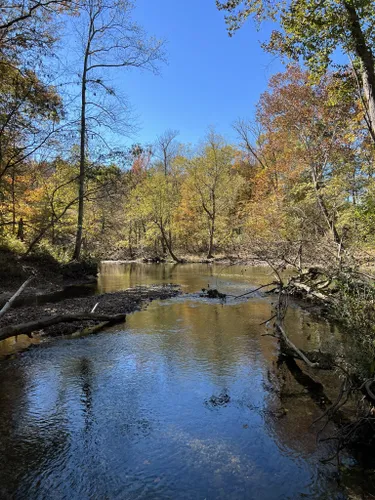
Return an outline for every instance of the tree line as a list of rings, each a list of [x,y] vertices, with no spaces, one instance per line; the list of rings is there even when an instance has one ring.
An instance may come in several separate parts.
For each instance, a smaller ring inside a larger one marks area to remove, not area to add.
[[[217,255],[243,255],[277,249],[287,259],[290,247],[301,268],[304,259],[313,260],[316,247],[329,242],[328,249],[338,255],[347,247],[366,252],[374,244],[375,224],[374,146],[375,142],[373,40],[373,7],[370,2],[313,2],[298,0],[285,4],[245,1],[217,2],[219,8],[228,10],[227,22],[231,35],[247,17],[278,20],[280,30],[274,32],[266,48],[290,59],[284,71],[273,76],[259,100],[254,120],[240,119],[233,125],[238,140],[230,142],[211,128],[196,146],[180,143],[178,131],[172,129],[162,132],[152,143],[123,146],[134,125],[127,99],[109,78],[131,68],[158,72],[165,59],[164,41],[149,36],[134,20],[134,3],[125,0],[45,1],[30,0],[18,5],[11,0],[1,0],[0,11],[0,244],[23,254],[45,250],[59,259],[79,259],[85,256],[133,258],[144,256],[168,256],[177,262],[192,254],[211,258]],[[69,51],[74,52],[74,71],[66,71],[61,51],[56,50],[69,32]],[[335,64],[334,56],[337,49],[349,56],[348,64]]]

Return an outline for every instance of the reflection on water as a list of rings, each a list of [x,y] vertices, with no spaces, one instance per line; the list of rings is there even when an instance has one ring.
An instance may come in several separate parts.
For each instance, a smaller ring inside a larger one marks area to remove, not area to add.
[[[229,294],[231,290],[239,292],[240,289],[248,289],[250,284],[258,283],[265,284],[275,280],[268,267],[240,266],[198,264],[164,264],[166,265],[127,263],[113,263],[101,262],[98,282],[99,292],[108,292],[125,289],[139,285],[147,285],[155,283],[175,283],[181,285],[185,292],[197,292],[208,285],[212,288],[217,288]]]
[[[309,424],[320,412],[302,387],[286,373],[280,376],[276,374],[277,345],[262,323],[271,315],[271,299],[257,296],[248,301],[209,302],[189,296],[151,304],[147,310],[129,316],[124,330],[115,327],[98,335],[75,339],[58,339],[0,363],[0,498],[33,499],[227,499],[346,498],[334,479],[333,471],[319,462],[326,450],[316,447],[316,430]],[[267,269],[245,269],[238,267],[220,269],[210,266],[106,266],[102,267],[99,286],[101,291],[121,289],[140,284],[163,282],[181,283],[189,294],[209,284],[234,295],[270,280]],[[335,342],[336,334],[327,324],[313,322],[308,314],[295,307],[289,311],[286,327],[301,347],[312,348],[323,338],[327,346]],[[212,405],[209,398],[226,393],[230,401],[224,405]],[[280,399],[281,393],[289,397]]]
[[[0,342],[0,358],[11,355],[19,351],[29,348],[30,346],[38,344],[41,340],[36,337],[32,338],[26,335],[19,335],[15,337],[8,338]]]

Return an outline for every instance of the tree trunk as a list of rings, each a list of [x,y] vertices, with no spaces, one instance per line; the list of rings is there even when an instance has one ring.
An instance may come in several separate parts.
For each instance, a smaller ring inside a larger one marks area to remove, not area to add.
[[[134,253],[132,243],[132,228],[130,225],[128,236],[128,241],[129,253],[130,259],[133,259],[134,257]]]
[[[16,299],[23,291],[34,278],[34,276],[30,276],[12,296],[6,303],[2,308],[0,311],[0,318],[5,315],[6,312],[11,308],[13,304]]]
[[[348,15],[349,21],[349,29],[353,39],[355,52],[361,63],[361,73],[362,87],[366,108],[366,121],[373,140],[375,143],[375,85],[374,58],[371,48],[367,45],[365,37],[362,30],[358,14],[353,4],[346,1],[344,1],[344,6]]]
[[[81,115],[80,138],[80,162],[79,166],[80,170],[79,180],[78,209],[77,228],[75,246],[73,257],[73,260],[79,260],[81,251],[84,213],[84,196],[85,174],[86,140],[86,118],[85,114],[86,110],[86,79],[84,75],[82,86],[82,92]]]
[[[213,249],[214,231],[214,222],[211,223],[210,232],[209,247],[207,255],[207,259],[211,259],[214,258],[213,253]]]
[[[174,253],[171,246],[167,236],[165,233],[165,231],[162,223],[158,224],[160,223],[157,224],[161,232],[162,237],[163,241],[167,248],[172,258],[176,263],[180,263],[181,261]]]
[[[16,232],[16,207],[15,188],[15,169],[13,166],[12,170],[11,179],[11,186],[12,206],[12,233],[15,234]]]
[[[20,241],[24,242],[24,224],[22,216],[19,220],[18,224],[17,239],[21,240]]]
[[[326,221],[331,231],[333,236],[334,242],[340,245],[342,242],[340,236],[338,232],[335,224],[331,216],[330,215],[323,198],[319,192],[319,188],[317,186],[316,188],[316,192],[318,203]]]
[[[55,244],[55,228],[54,219],[54,215],[52,215],[51,218],[51,243],[53,247]]]
[[[77,228],[75,246],[72,260],[79,260],[80,258],[82,243],[82,238],[84,214],[84,200],[86,165],[86,96],[87,76],[87,72],[93,25],[91,21],[88,39],[85,51],[81,89],[81,112],[80,135],[80,153],[79,170],[80,168],[79,181],[78,208]]]
[[[323,215],[332,233],[334,241],[338,245],[342,246],[342,240],[340,237],[333,219],[330,215],[328,209],[322,196],[320,192],[320,186],[318,181],[318,177],[314,166],[310,166],[311,168],[311,173],[318,204]]]
[[[216,208],[216,203],[215,194],[213,191],[212,195],[212,199],[213,203],[212,208],[212,214],[211,219],[210,234],[209,247],[207,257],[207,259],[211,259],[214,258],[213,253],[214,236],[215,228]]]
[[[165,243],[165,239],[163,235],[162,235],[161,239],[161,243],[163,256],[164,258],[167,252],[167,248]]]

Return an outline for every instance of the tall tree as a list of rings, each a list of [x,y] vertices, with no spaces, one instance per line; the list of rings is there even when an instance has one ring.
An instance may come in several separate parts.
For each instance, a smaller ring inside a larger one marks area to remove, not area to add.
[[[211,259],[213,257],[218,219],[228,213],[231,205],[230,198],[235,199],[235,192],[237,188],[237,179],[234,175],[233,165],[234,153],[233,148],[227,145],[222,137],[212,131],[208,135],[202,149],[202,153],[188,162],[188,183],[190,191],[193,197],[192,201],[203,213],[206,225],[208,235],[207,258]]]
[[[155,146],[155,155],[162,163],[164,171],[164,175],[166,176],[170,170],[173,159],[177,156],[178,152],[178,144],[176,139],[179,134],[179,131],[170,129],[165,131],[162,135],[158,136]]]
[[[170,175],[167,176],[162,172],[153,169],[148,172],[146,177],[140,182],[132,193],[131,202],[133,213],[133,220],[137,217],[141,216],[146,224],[149,223],[156,227],[161,239],[163,247],[167,249],[169,254],[175,262],[181,262],[174,251],[174,243],[172,237],[172,228],[176,215],[177,208],[180,200],[180,191],[176,185],[179,181]]]
[[[248,17],[252,17],[258,22],[267,19],[277,20],[282,31],[274,31],[267,48],[272,51],[277,51],[295,59],[302,58],[311,69],[321,74],[335,61],[335,54],[338,49],[348,55],[353,64],[353,68],[358,77],[358,84],[363,102],[365,118],[374,142],[375,140],[375,65],[374,54],[375,32],[375,4],[370,0],[324,0],[317,2],[310,0],[277,1],[273,0],[229,0],[225,1],[215,0],[218,8],[230,11],[226,18],[230,34],[234,33]]]
[[[88,129],[91,136],[99,137],[98,128],[110,130],[119,125],[119,116],[117,111],[108,105],[108,98],[116,98],[117,108],[121,107],[116,91],[107,83],[105,76],[109,70],[131,67],[157,71],[157,63],[164,58],[162,41],[147,37],[143,29],[132,21],[133,3],[127,0],[106,1],[102,0],[88,0],[83,5],[80,18],[82,40],[84,45],[82,67],[80,78],[81,93],[80,118],[80,155],[79,198],[77,224],[77,229],[73,259],[79,259],[81,251],[84,215],[85,185],[87,166],[89,160],[88,149]],[[102,135],[103,143],[108,143]]]
[[[357,133],[361,126],[358,116],[358,110],[353,95],[349,95],[344,88],[342,97],[337,97],[340,93],[340,87],[345,87],[345,82],[340,83],[331,75],[327,75],[313,86],[309,80],[309,74],[297,67],[289,67],[285,73],[278,74],[271,78],[269,90],[263,94],[260,100],[257,117],[264,131],[262,144],[258,155],[267,158],[267,165],[261,172],[259,177],[268,178],[273,192],[279,192],[285,200],[289,200],[295,207],[307,200],[315,201],[318,211],[313,222],[319,224],[319,218],[328,227],[335,243],[341,245],[341,236],[337,224],[338,214],[349,197],[351,188],[347,180],[351,171],[357,167],[356,158],[360,145],[357,139]],[[276,172],[277,184],[272,181]]]

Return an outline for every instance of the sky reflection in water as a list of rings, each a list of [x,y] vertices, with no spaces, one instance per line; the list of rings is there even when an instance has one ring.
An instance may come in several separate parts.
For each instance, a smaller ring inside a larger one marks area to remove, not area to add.
[[[346,498],[334,481],[333,470],[318,461],[328,450],[315,445],[316,429],[309,427],[319,411],[307,394],[287,373],[277,373],[277,347],[273,338],[264,335],[267,327],[259,325],[272,314],[271,299],[257,296],[248,301],[208,302],[192,296],[151,304],[147,310],[128,316],[125,330],[113,328],[97,335],[76,339],[57,339],[0,363],[0,446],[3,451],[0,460],[0,498],[29,499],[206,499]],[[216,267],[201,265],[180,266],[132,265],[103,266],[99,282],[100,291],[111,291],[136,285],[163,282],[181,283],[187,293],[195,292],[209,283],[223,291],[237,295],[258,284],[272,280],[267,268]],[[335,332],[325,323],[317,323],[295,306],[289,311],[286,328],[301,347],[312,348],[323,339],[326,346],[335,342]],[[229,401],[215,405],[212,397],[229,396]]]

